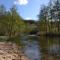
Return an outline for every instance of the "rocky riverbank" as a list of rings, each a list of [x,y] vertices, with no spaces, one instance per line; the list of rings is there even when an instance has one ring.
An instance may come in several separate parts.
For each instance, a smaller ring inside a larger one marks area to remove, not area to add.
[[[28,57],[27,57],[20,51],[18,51],[18,49],[15,43],[12,44],[11,42],[8,43],[4,42],[0,42],[0,60],[29,60]]]

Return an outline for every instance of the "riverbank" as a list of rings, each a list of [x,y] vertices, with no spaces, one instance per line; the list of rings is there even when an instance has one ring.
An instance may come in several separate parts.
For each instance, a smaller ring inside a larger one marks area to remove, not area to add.
[[[59,31],[58,33],[54,32],[44,32],[40,33],[41,32],[37,33],[37,36],[46,36],[53,37],[51,36],[55,37],[56,35],[56,37],[60,36],[60,35]]]
[[[0,60],[21,60],[21,59],[25,60],[29,60],[28,57],[25,56],[22,52],[23,51],[19,51],[15,43],[7,42],[9,43],[4,42],[0,42]]]

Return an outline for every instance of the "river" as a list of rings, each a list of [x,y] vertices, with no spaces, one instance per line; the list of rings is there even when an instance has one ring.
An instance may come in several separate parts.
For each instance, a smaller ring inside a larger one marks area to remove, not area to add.
[[[25,37],[23,40],[23,41],[25,45],[24,49],[23,49],[25,54],[31,59],[29,60],[48,60],[46,59],[51,60],[59,60],[60,58],[59,59],[60,55],[60,38],[58,37]]]

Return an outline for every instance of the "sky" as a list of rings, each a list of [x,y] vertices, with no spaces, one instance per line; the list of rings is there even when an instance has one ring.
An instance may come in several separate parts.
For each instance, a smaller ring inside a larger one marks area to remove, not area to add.
[[[39,14],[40,9],[42,5],[48,5],[46,4],[50,1],[48,0],[0,0],[0,4],[3,4],[6,8],[8,11],[10,7],[11,8],[14,4],[16,7],[18,12],[23,19],[28,19],[26,20],[30,19],[37,20],[38,19],[37,15]]]

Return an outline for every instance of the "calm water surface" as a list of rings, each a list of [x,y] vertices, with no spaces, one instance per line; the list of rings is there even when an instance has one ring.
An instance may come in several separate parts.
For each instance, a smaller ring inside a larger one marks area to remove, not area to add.
[[[58,37],[25,37],[23,40],[23,41],[25,45],[24,51],[27,56],[32,60],[48,60],[46,59],[51,60],[59,60],[60,58],[59,59],[60,55],[60,38]],[[49,57],[49,58],[46,57],[50,56]],[[56,59],[56,57],[57,57],[57,58]]]

